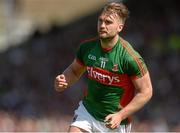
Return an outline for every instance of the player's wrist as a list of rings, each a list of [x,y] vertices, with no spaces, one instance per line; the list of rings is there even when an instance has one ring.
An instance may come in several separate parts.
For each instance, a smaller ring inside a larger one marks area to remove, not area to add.
[[[122,110],[118,112],[117,112],[119,119],[124,120],[125,118],[123,111]]]

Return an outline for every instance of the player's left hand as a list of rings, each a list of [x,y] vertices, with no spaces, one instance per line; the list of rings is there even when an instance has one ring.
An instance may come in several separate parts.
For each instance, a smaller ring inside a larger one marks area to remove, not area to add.
[[[105,120],[106,126],[107,128],[114,129],[119,127],[122,120],[120,112],[116,112],[118,113],[110,114],[107,116],[106,116]]]

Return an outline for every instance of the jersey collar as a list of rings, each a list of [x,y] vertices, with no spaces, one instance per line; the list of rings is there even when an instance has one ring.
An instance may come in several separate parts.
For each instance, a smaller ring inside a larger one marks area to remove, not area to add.
[[[120,43],[120,37],[118,38],[118,40],[116,43],[112,48],[103,48],[101,47],[102,50],[103,52],[109,52],[112,51]],[[100,41],[99,41],[100,42]],[[100,46],[101,46],[101,45]]]

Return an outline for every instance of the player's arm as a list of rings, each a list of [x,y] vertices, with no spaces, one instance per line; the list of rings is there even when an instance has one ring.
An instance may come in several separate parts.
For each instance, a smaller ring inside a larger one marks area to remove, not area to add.
[[[151,99],[152,95],[152,91],[153,91],[150,78],[149,73],[148,71],[143,77],[133,80],[132,81],[134,85],[136,90],[137,90],[137,92],[135,96],[132,100],[125,108],[120,111],[120,113],[122,117],[122,119],[124,119],[128,117],[138,110],[140,109]]]
[[[119,125],[122,120],[130,116],[134,113],[140,109],[151,99],[152,95],[152,87],[150,78],[149,73],[148,71],[143,77],[133,80],[132,81],[137,91],[136,95],[135,96],[127,106],[125,107],[120,111],[114,114],[111,114],[106,117],[106,121],[112,120],[111,123],[112,123],[111,128],[115,128]]]
[[[69,87],[79,79],[81,75],[85,72],[86,68],[84,65],[79,64],[76,60],[76,58],[69,67],[61,74],[56,77],[54,82],[54,86],[56,90],[60,92],[67,88],[68,87]]]

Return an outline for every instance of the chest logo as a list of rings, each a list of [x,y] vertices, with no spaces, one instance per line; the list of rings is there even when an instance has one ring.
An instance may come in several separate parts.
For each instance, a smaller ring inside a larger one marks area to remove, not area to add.
[[[96,56],[95,56],[91,54],[89,54],[88,57],[88,59],[96,61]]]
[[[117,72],[118,70],[118,64],[114,64],[112,68],[113,73],[114,72]]]

